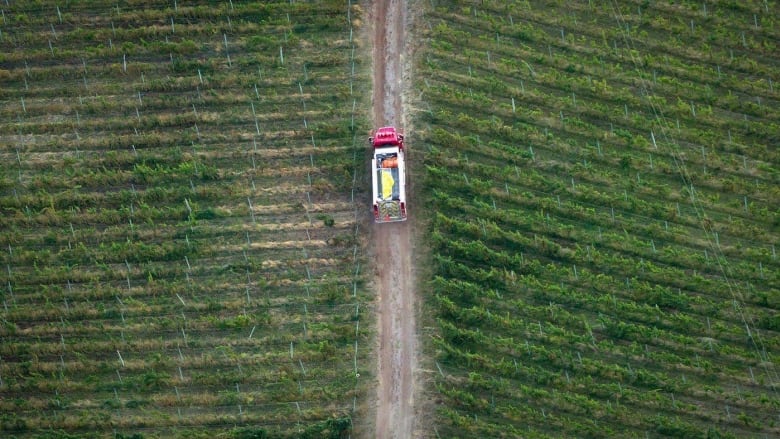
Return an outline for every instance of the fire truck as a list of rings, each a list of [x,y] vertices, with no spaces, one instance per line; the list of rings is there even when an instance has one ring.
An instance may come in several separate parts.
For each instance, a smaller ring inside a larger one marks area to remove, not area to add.
[[[373,211],[375,222],[379,223],[403,221],[407,219],[407,212],[405,188],[405,179],[404,136],[396,131],[395,127],[387,126],[378,129],[373,136],[368,138],[373,148],[372,171],[373,203]]]

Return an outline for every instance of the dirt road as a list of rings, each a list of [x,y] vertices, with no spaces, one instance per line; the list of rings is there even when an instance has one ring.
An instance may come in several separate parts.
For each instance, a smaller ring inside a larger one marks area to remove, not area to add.
[[[375,224],[372,231],[373,252],[376,274],[378,336],[379,342],[377,368],[378,386],[376,412],[376,429],[374,437],[406,439],[412,437],[415,426],[415,389],[414,374],[417,364],[417,346],[415,322],[415,303],[412,232],[411,223]],[[404,34],[407,21],[405,0],[374,0],[369,21],[373,26],[373,112],[375,126],[394,125],[403,131],[405,125],[402,97],[404,89]],[[415,204],[409,202],[409,217],[414,215]],[[415,148],[413,144],[408,144],[407,149]]]

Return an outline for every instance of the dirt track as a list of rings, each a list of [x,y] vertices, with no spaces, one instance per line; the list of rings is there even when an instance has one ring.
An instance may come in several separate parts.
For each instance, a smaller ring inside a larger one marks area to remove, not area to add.
[[[401,223],[375,224],[372,231],[373,254],[376,279],[378,334],[376,428],[374,438],[412,438],[415,427],[415,382],[413,373],[417,366],[417,344],[415,322],[415,304],[412,232],[411,221]],[[369,23],[373,23],[373,113],[375,126],[394,125],[403,132],[405,125],[402,97],[404,89],[404,47],[406,19],[406,2],[402,0],[375,0],[370,13]],[[409,202],[410,219],[414,214],[415,205]],[[414,148],[414,144],[407,144],[408,149]],[[409,194],[409,186],[407,181],[407,197]]]

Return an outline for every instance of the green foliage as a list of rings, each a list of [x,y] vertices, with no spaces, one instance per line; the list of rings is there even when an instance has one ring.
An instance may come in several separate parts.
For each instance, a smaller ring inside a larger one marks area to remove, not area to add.
[[[40,433],[33,436],[37,439],[90,439],[99,437],[96,433],[86,432],[88,433],[72,434],[62,430],[52,430],[44,433]],[[138,433],[131,435],[133,436],[122,435],[121,433],[117,433],[116,438],[118,439],[122,438],[127,439],[143,439],[143,436]]]
[[[325,284],[321,285],[320,290],[326,302],[330,304],[334,304],[342,302],[347,295],[347,289],[345,286],[334,281],[324,283]]]
[[[351,432],[352,422],[350,418],[330,418],[310,426],[298,436],[302,439],[343,439],[349,436],[350,432]]]
[[[266,439],[270,438],[266,430],[261,428],[240,428],[232,431],[230,436],[234,439]]]
[[[235,330],[248,327],[253,323],[250,317],[246,315],[237,315],[239,316],[218,319],[213,317],[213,319],[217,327],[221,329],[230,329]]]
[[[35,1],[6,3],[0,45],[2,93],[0,100],[0,133],[19,139],[0,148],[7,166],[0,166],[0,296],[1,376],[0,436],[170,438],[245,437],[338,437],[345,429],[339,422],[371,384],[343,378],[344,361],[353,362],[355,342],[366,345],[371,312],[356,312],[367,299],[365,262],[354,218],[353,185],[363,180],[364,156],[357,153],[355,135],[370,129],[364,106],[370,82],[358,39],[364,19],[362,9],[353,1],[348,23],[344,2],[229,2],[209,4],[75,2]],[[302,194],[321,218],[313,226],[306,215]],[[370,349],[358,350],[357,366],[366,365]]]
[[[0,430],[8,432],[19,433],[27,431],[29,428],[27,421],[22,417],[19,416],[14,413],[5,413],[0,416]]]
[[[767,251],[777,243],[776,216],[749,203],[778,204],[780,193],[754,180],[774,181],[780,154],[767,151],[768,136],[757,134],[780,121],[778,109],[757,102],[776,99],[776,86],[750,85],[753,75],[765,75],[777,62],[777,55],[767,52],[746,54],[741,62],[712,44],[731,44],[722,27],[738,26],[743,12],[719,10],[718,23],[701,19],[702,10],[671,2],[646,2],[639,8],[616,11],[593,2],[568,2],[564,15],[548,2],[482,3],[455,1],[426,9],[429,40],[417,62],[421,103],[416,122],[425,145],[422,202],[432,214],[425,235],[431,251],[432,275],[424,291],[431,326],[436,328],[430,346],[436,361],[437,434],[442,437],[642,436],[689,437],[776,435],[777,429],[770,416],[778,400],[760,398],[774,373],[768,353],[780,347],[770,334],[776,326],[772,291],[779,282],[777,257]],[[749,38],[770,42],[779,35],[758,25],[755,33],[745,32],[744,46],[759,51]],[[772,345],[765,353],[751,342]],[[664,36],[675,27],[675,38]],[[735,407],[737,400],[752,408]]]
[[[214,208],[209,207],[205,209],[200,210],[195,213],[195,218],[199,220],[212,220],[220,217],[220,213]]]
[[[704,432],[699,429],[677,419],[672,419],[659,415],[654,420],[656,427],[656,431],[666,437],[689,438],[705,438],[710,432]]]
[[[322,220],[324,225],[328,227],[333,227],[335,224],[335,220],[332,216],[325,214],[319,214],[315,217],[319,220]]]

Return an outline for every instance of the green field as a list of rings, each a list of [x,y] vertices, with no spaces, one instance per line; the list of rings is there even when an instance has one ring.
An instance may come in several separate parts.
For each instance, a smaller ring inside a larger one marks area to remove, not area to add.
[[[361,36],[362,9],[348,1],[40,1],[0,3],[0,438],[348,437],[363,420],[373,390],[372,325],[366,234],[365,134],[369,129],[370,70]],[[780,341],[780,9],[777,1],[568,1],[428,0],[412,3],[420,49],[416,55],[409,146],[421,160],[411,163],[419,215],[431,251],[418,289],[424,301],[425,395],[425,437],[767,437],[780,436],[777,358]]]
[[[573,1],[431,1],[418,21],[423,47],[417,61],[416,143],[426,146],[423,195],[430,206],[431,293],[425,298],[436,332],[426,340],[433,384],[427,391],[436,415],[429,437],[775,437],[780,434],[777,356],[780,344],[780,95],[780,14],[775,1]]]
[[[364,272],[362,186],[368,99],[371,81],[355,35],[360,27],[360,8],[344,1],[44,1],[0,3],[0,302],[0,437],[338,437],[351,431],[353,412],[371,385],[369,295]]]

